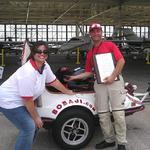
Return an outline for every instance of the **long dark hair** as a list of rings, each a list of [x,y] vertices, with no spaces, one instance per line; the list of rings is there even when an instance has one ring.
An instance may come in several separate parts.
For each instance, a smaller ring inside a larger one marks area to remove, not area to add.
[[[36,52],[36,50],[37,50],[39,46],[44,45],[46,50],[48,50],[48,44],[46,42],[42,41],[38,41],[34,43],[33,44],[31,47],[31,52],[27,60],[32,59],[34,60],[34,56]]]

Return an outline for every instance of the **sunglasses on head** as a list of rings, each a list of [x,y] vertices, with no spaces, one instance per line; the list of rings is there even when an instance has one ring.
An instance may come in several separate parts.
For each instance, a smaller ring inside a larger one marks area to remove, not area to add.
[[[44,54],[48,54],[49,53],[48,50],[42,50],[44,51],[40,50],[35,50],[35,53],[42,54],[43,53]]]

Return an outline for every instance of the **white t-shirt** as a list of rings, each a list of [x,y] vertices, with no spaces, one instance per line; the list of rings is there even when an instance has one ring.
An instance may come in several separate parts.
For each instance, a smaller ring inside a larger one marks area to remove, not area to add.
[[[33,64],[33,60],[30,60],[22,66],[12,75],[0,86],[0,107],[8,109],[16,108],[24,105],[23,103],[23,99],[21,98],[33,98],[33,100],[34,100],[42,94],[45,88],[45,84],[47,83],[49,84],[54,81],[56,80],[56,76],[53,73],[50,67],[47,62],[45,62],[45,66],[42,74],[40,74]]]

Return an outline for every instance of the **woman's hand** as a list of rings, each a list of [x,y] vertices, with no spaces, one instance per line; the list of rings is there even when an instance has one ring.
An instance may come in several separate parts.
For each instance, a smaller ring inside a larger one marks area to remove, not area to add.
[[[73,91],[68,89],[65,94],[71,95],[75,95],[75,91],[74,93]]]
[[[37,127],[38,128],[42,128],[43,124],[43,123],[37,111],[36,110],[33,99],[32,98],[28,99],[25,99],[24,97],[23,101],[25,106],[27,110],[30,114],[35,123],[35,124]]]
[[[71,90],[65,87],[59,80],[55,80],[55,82],[52,82],[50,85],[54,87],[58,90],[65,94],[74,95],[75,93]]]
[[[39,116],[35,118],[34,117],[34,121],[37,128],[42,128],[43,127],[43,123],[40,117]]]

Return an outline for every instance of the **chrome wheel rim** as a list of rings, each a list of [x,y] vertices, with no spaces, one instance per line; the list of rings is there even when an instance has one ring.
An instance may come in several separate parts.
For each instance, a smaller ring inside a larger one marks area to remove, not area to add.
[[[83,119],[77,118],[74,118],[70,119],[64,123],[63,127],[62,125],[61,135],[64,142],[70,145],[76,145],[80,144],[85,141],[85,140],[87,137],[89,133],[89,130],[88,125]]]

